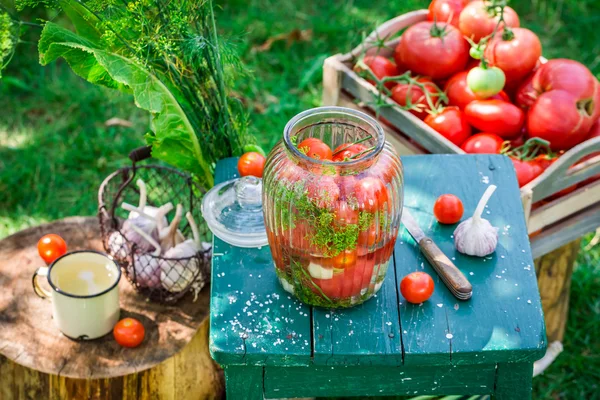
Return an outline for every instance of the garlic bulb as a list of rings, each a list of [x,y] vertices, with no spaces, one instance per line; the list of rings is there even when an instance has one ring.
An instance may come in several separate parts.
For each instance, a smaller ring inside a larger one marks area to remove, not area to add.
[[[165,252],[163,256],[165,259],[161,261],[160,268],[161,269],[160,278],[163,287],[167,290],[174,293],[180,292],[186,289],[192,282],[197,274],[199,266],[196,255],[200,249],[200,240],[197,226],[190,212],[185,214],[193,233],[193,239],[188,239]],[[201,287],[193,289],[199,291]]]
[[[160,267],[158,257],[161,252],[160,244],[152,237],[145,232],[134,225],[130,227],[154,248],[153,253],[137,252],[133,255],[133,265],[128,265],[128,274],[135,277],[135,281],[140,287],[157,288],[161,287],[160,272]]]
[[[155,249],[150,242],[146,240],[143,236],[139,235],[138,230],[132,229],[134,226],[138,228],[156,241],[158,238],[158,232],[156,228],[156,220],[145,213],[136,207],[126,203],[122,203],[121,207],[128,211],[138,213],[138,216],[134,218],[129,218],[125,220],[121,228],[121,231],[126,239],[130,242],[134,243],[139,250],[143,252],[151,251]]]
[[[130,250],[127,241],[123,235],[118,231],[114,231],[109,235],[108,242],[109,254],[118,260],[124,260],[128,257]]]
[[[159,240],[163,251],[167,251],[178,244],[184,242],[185,238],[179,229],[177,228],[180,222],[182,217],[183,207],[178,203],[176,210],[176,214],[174,218],[171,222],[170,226],[166,227],[159,227]]]
[[[489,255],[495,251],[498,241],[498,228],[492,226],[489,221],[481,217],[484,208],[496,188],[496,185],[490,185],[484,193],[478,204],[473,216],[460,224],[454,232],[454,241],[456,249],[460,252],[468,255],[481,257]]]
[[[137,208],[142,211],[142,213],[154,219],[159,220],[159,212],[160,208],[155,207],[151,206],[147,206],[147,189],[146,185],[142,179],[137,179],[136,184],[140,191],[140,197],[139,204]],[[133,219],[139,217],[140,213],[134,210],[129,213],[128,219]],[[162,217],[159,222],[161,222],[163,226],[167,226],[168,222],[166,218],[166,213],[170,212],[167,211]]]

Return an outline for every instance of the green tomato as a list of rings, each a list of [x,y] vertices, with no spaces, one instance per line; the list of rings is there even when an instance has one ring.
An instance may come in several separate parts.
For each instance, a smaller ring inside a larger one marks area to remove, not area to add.
[[[504,72],[497,67],[489,67],[485,68],[481,67],[475,67],[470,70],[467,76],[467,84],[469,88],[475,95],[478,99],[485,99],[497,94],[503,89],[506,80]]]
[[[470,56],[475,59],[480,60],[483,56],[483,49],[478,46],[476,47],[471,47],[469,51]]]
[[[252,152],[256,152],[260,154],[265,157],[266,157],[266,153],[265,152],[260,146],[253,144],[246,144],[243,148],[244,153]]]

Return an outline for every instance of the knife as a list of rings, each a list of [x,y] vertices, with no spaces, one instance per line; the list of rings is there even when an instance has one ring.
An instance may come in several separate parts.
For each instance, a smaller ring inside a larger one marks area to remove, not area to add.
[[[427,237],[416,221],[407,209],[403,208],[401,220],[408,231],[418,244],[422,252],[433,267],[442,279],[445,284],[455,297],[461,300],[467,300],[471,298],[472,294],[472,286],[466,277],[438,247],[431,238]]]

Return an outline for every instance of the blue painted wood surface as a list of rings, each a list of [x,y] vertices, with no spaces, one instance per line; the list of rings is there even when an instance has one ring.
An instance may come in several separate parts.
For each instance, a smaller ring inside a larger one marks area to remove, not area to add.
[[[303,305],[281,289],[276,277],[269,249],[242,249],[233,247],[215,238],[212,277],[210,349],[215,360],[224,365],[314,366],[323,365],[441,365],[494,364],[502,362],[532,362],[544,354],[546,344],[543,317],[516,178],[509,159],[503,156],[473,155],[403,156],[406,183],[405,192],[406,203],[425,231],[465,274],[473,284],[474,294],[471,300],[464,302],[455,299],[441,282],[408,233],[402,228],[395,249],[394,264],[390,266],[384,285],[376,297],[357,307],[341,310],[326,310]],[[490,183],[499,186],[483,216],[499,229],[500,244],[495,254],[483,259],[464,256],[455,251],[452,236],[455,226],[441,226],[434,221],[431,210],[436,197],[444,193],[454,193],[464,201],[466,219],[472,213],[482,193]],[[423,270],[431,274],[436,284],[434,296],[422,305],[407,304],[397,290],[399,282],[408,272]],[[225,159],[217,165],[216,182],[234,178],[236,170],[236,159]]]

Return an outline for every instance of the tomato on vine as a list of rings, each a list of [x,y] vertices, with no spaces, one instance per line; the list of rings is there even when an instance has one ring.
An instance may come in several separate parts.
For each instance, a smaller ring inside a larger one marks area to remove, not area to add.
[[[512,85],[518,84],[524,78],[534,69],[542,53],[542,48],[541,43],[537,35],[528,29],[522,28],[513,28],[497,32],[495,36],[490,40],[485,49],[484,57],[491,66],[497,67],[502,70],[506,77],[506,82]]]
[[[440,96],[440,90],[431,79],[423,77],[413,78],[415,82],[403,82],[399,83],[392,89],[391,96],[394,101],[411,113],[421,119],[425,119],[428,115],[427,111],[435,107]]]
[[[467,84],[470,89],[478,99],[486,99],[501,92],[504,87],[506,80],[504,72],[500,68],[487,66],[483,61],[482,65],[474,68],[469,71],[467,77]]]
[[[379,80],[389,77],[395,76],[399,74],[398,68],[393,62],[386,58],[382,56],[377,55],[375,56],[365,56],[363,60],[364,64],[369,67],[375,77]],[[383,85],[389,89],[390,89],[396,85],[396,82],[392,81],[388,81]],[[371,79],[367,78],[367,81],[376,86],[376,82]],[[357,72],[361,72],[363,70],[359,67],[356,67]]]
[[[459,19],[459,29],[463,35],[477,43],[483,38],[492,34],[497,27],[501,29],[505,26],[512,27],[519,27],[520,23],[518,15],[511,7],[507,6],[500,7],[486,1],[476,0],[467,4],[461,13]],[[502,17],[502,23],[500,20]]]

